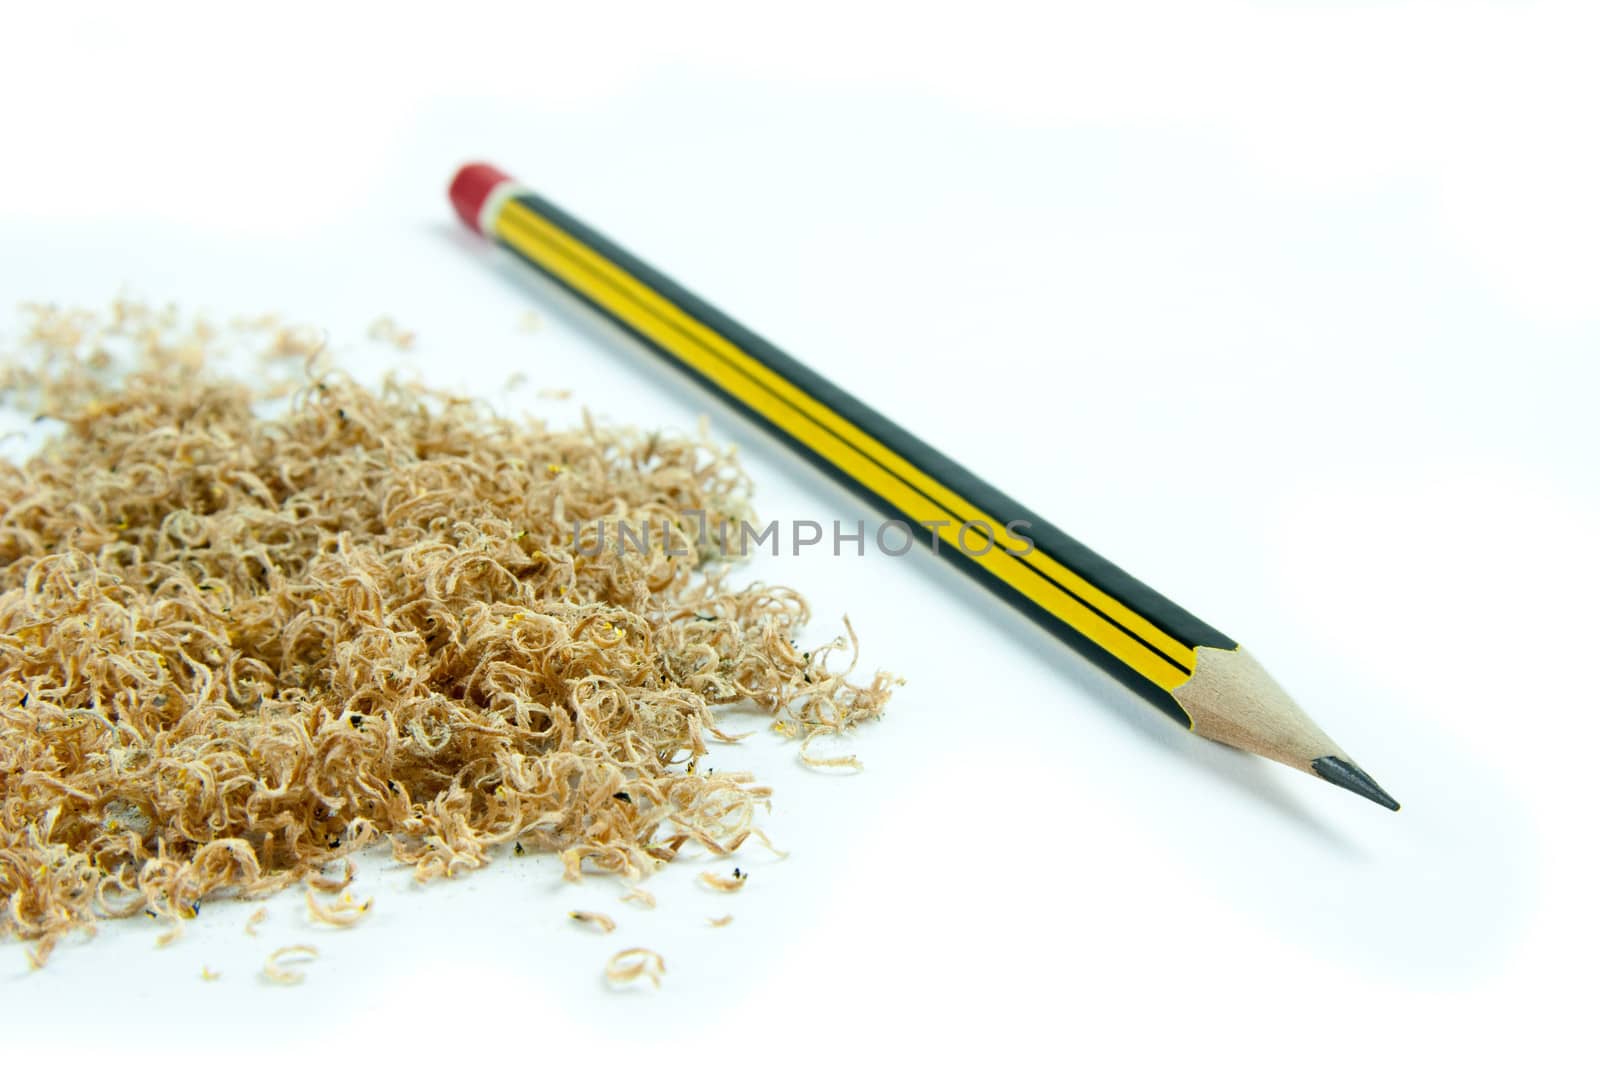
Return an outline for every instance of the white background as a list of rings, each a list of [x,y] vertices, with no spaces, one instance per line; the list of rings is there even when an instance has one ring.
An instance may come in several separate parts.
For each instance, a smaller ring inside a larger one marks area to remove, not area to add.
[[[433,381],[566,421],[585,403],[616,420],[688,428],[702,411],[748,458],[763,518],[855,521],[867,512],[608,331],[569,313],[459,230],[443,196],[455,165],[493,159],[1249,646],[1406,808],[1396,816],[1309,778],[1188,737],[926,555],[760,559],[747,574],[807,592],[819,644],[849,611],[871,665],[908,677],[885,719],[852,739],[863,774],[818,775],[766,733],[712,760],[756,769],[777,789],[769,828],[790,858],[749,853],[746,891],[727,899],[696,887],[694,863],[658,875],[654,913],[619,903],[614,882],[563,885],[549,859],[510,859],[452,883],[416,889],[378,856],[359,879],[379,899],[366,926],[316,931],[293,895],[276,899],[257,939],[240,932],[250,906],[218,904],[167,950],[144,921],[113,924],[29,974],[19,945],[0,946],[0,1015],[8,1057],[91,1049],[144,1063],[177,1048],[252,1063],[297,1054],[610,1062],[635,1054],[697,1064],[1027,1055],[1072,1062],[1576,1061],[1585,1058],[1597,939],[1593,866],[1594,699],[1600,293],[1599,27],[1592,4],[1373,3],[753,5],[434,5],[416,16],[389,5],[34,6],[0,15],[0,299],[105,305],[119,290],[220,315],[274,311],[322,325],[353,364],[413,366]],[[637,943],[666,955],[664,988],[608,992],[598,975],[609,953]],[[297,989],[260,983],[264,954],[298,940],[323,950]],[[420,334],[405,356],[360,344],[383,313]],[[566,922],[572,906],[603,907],[622,927],[602,938]],[[538,387],[574,388],[568,404],[535,399]]]

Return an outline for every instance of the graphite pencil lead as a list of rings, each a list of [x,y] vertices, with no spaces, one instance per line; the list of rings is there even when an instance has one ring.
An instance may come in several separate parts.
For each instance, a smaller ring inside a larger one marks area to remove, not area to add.
[[[1352,762],[1336,756],[1325,756],[1312,761],[1312,768],[1316,774],[1327,781],[1357,794],[1392,811],[1400,811],[1400,805],[1373,778]]]

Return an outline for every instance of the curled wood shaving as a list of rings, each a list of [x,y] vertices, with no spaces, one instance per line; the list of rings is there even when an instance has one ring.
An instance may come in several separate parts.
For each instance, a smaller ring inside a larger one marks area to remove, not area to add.
[[[634,886],[626,893],[620,897],[620,901],[637,903],[642,907],[653,910],[656,906],[656,899],[653,893],[639,886]]]
[[[266,896],[297,883],[341,893],[350,882],[320,872],[367,843],[382,841],[424,881],[479,868],[509,841],[560,855],[566,877],[603,872],[638,881],[690,844],[724,856],[752,833],[771,791],[739,772],[684,773],[719,736],[719,711],[735,704],[776,717],[795,737],[837,733],[879,715],[897,679],[882,673],[857,683],[827,661],[858,650],[854,631],[809,654],[794,646],[809,609],[794,590],[757,584],[734,589],[720,563],[730,545],[698,543],[699,511],[709,531],[750,518],[748,480],[729,452],[706,439],[607,426],[587,416],[572,430],[500,417],[483,404],[393,380],[368,389],[331,368],[324,333],[263,320],[236,332],[120,301],[105,315],[36,307],[17,360],[0,363],[0,401],[35,409],[57,433],[21,466],[0,459],[0,902],[0,932],[35,941],[40,964],[63,933],[141,910],[175,922],[213,895]],[[600,520],[659,532],[649,552],[588,551]],[[218,360],[263,355],[253,384],[225,375]]]
[[[612,933],[616,927],[615,921],[603,913],[575,910],[568,913],[573,920],[593,926],[604,933]]]
[[[348,927],[358,922],[368,914],[373,903],[373,898],[369,897],[364,901],[358,903],[348,891],[343,894],[330,905],[325,905],[319,901],[308,887],[304,896],[311,920],[339,927]]]
[[[35,970],[42,968],[48,960],[59,938],[48,935],[39,939],[36,943],[25,948],[24,952],[29,964],[29,970]]]
[[[722,892],[735,892],[743,888],[749,875],[739,868],[735,868],[732,876],[722,876],[709,871],[703,872],[699,875],[699,880],[709,887]]]
[[[293,965],[306,963],[319,957],[316,947],[302,944],[280,947],[269,955],[263,969],[263,976],[269,981],[279,984],[298,984],[304,980],[306,972]]]
[[[813,734],[802,742],[799,754],[802,761],[808,766],[820,768],[846,768],[858,770],[863,766],[856,755],[848,755],[828,757],[812,755],[809,750],[812,740],[817,735]]]
[[[659,989],[665,970],[663,958],[656,952],[643,948],[631,948],[618,953],[609,960],[605,970],[606,979],[615,984],[631,982],[641,977],[647,978]]]
[[[730,913],[719,918],[708,919],[708,924],[714,927],[723,927],[728,925],[733,921],[733,917]]]
[[[166,947],[172,944],[182,937],[185,931],[185,924],[181,922],[175,922],[155,940],[157,947]]]
[[[717,845],[713,842],[708,844],[708,850],[716,855],[727,855],[737,851],[745,841],[753,837],[760,841],[767,849],[780,858],[787,858],[788,852],[776,847],[765,832],[756,827],[733,837],[725,847]]]
[[[347,888],[351,883],[356,873],[355,863],[348,857],[344,857],[343,862],[343,876],[338,878],[330,877],[320,872],[309,874],[306,878],[306,884],[312,888],[326,892],[338,892]]]
[[[753,829],[752,834],[771,852],[780,859],[784,859],[788,857],[789,851],[777,847],[771,840],[766,833],[759,829]]]
[[[391,316],[383,316],[372,323],[368,332],[370,338],[376,341],[391,343],[396,349],[409,350],[414,345],[416,337],[415,332],[402,329]]]
[[[257,936],[257,926],[268,917],[268,912],[266,908],[262,907],[253,912],[248,918],[243,931],[249,936]]]

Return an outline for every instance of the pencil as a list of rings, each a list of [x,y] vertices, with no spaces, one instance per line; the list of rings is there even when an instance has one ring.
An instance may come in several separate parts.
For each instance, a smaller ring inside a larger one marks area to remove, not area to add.
[[[1399,804],[1322,731],[1239,643],[1175,604],[580,221],[485,163],[463,166],[449,188],[456,211],[469,227],[499,244],[784,442],[820,470],[908,529],[912,535],[1164,713],[1201,736],[1295,767],[1396,811]],[[975,530],[994,539],[994,551],[974,551]]]

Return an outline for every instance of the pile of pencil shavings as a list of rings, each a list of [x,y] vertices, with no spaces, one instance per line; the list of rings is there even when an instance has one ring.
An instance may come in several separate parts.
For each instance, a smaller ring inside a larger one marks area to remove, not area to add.
[[[896,679],[881,673],[859,685],[828,665],[829,652],[853,651],[854,634],[805,655],[792,642],[809,613],[800,595],[781,587],[730,588],[684,516],[748,517],[748,481],[730,455],[707,441],[595,424],[560,430],[499,416],[480,403],[392,380],[372,390],[323,365],[321,336],[264,320],[221,328],[121,303],[104,316],[39,308],[0,380],[8,404],[29,406],[56,431],[24,462],[0,461],[0,899],[0,930],[28,940],[39,965],[62,936],[103,918],[150,912],[180,925],[209,897],[261,897],[307,878],[354,850],[385,840],[421,881],[482,866],[504,845],[558,852],[568,877],[603,871],[637,882],[691,843],[725,856],[749,838],[768,791],[740,772],[692,773],[726,706],[762,709],[782,732],[810,740],[878,716]],[[572,550],[572,524],[604,520],[673,530],[676,544],[590,557]],[[229,360],[258,355],[250,386],[223,372]],[[660,968],[646,956],[617,964],[654,977]]]

